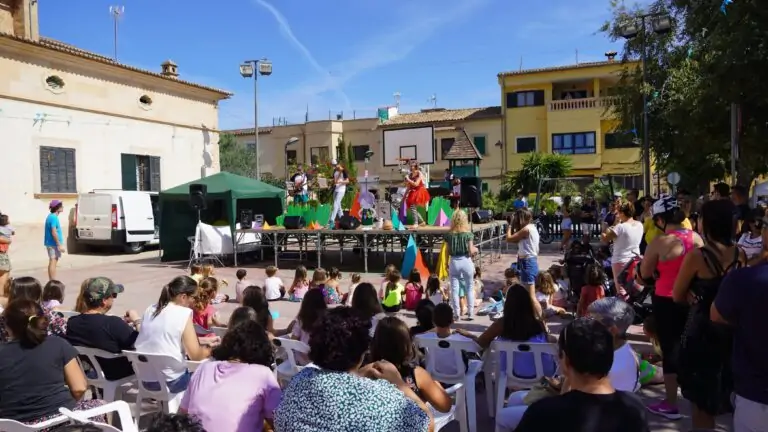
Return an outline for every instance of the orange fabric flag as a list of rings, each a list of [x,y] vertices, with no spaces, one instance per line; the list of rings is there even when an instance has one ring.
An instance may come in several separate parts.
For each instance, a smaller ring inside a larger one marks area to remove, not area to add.
[[[351,209],[349,214],[359,220],[361,220],[361,215],[360,217],[361,210],[361,206],[359,202],[359,190],[355,195]]]

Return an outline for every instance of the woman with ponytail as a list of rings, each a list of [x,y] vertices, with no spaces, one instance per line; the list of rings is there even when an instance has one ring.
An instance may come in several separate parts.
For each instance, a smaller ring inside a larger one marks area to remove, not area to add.
[[[86,410],[102,405],[103,400],[82,400],[87,388],[87,382],[77,358],[78,352],[65,339],[48,335],[49,318],[43,309],[37,302],[27,299],[18,299],[10,302],[4,312],[5,324],[9,338],[8,343],[0,345],[0,418],[10,419],[29,424],[36,424],[59,415],[59,408],[63,407],[72,410]],[[99,418],[95,421],[104,422],[104,418]]]
[[[178,393],[186,390],[191,374],[186,367],[186,356],[189,360],[198,361],[206,359],[211,355],[211,347],[207,345],[201,345],[194,328],[192,307],[199,284],[189,276],[180,276],[175,278],[163,287],[158,302],[147,308],[143,315],[141,330],[135,342],[136,352],[163,354],[173,357],[175,361],[169,362],[163,369],[169,390],[173,393]]]
[[[36,279],[32,277],[21,277],[11,280],[8,295],[8,304],[16,300],[29,300],[41,306],[43,313],[47,318],[47,335],[66,336],[67,322],[60,313],[52,309],[42,306],[42,297],[43,289],[41,283]],[[5,323],[5,315],[0,316],[0,343],[4,343],[9,340],[9,336],[7,332],[7,326]]]

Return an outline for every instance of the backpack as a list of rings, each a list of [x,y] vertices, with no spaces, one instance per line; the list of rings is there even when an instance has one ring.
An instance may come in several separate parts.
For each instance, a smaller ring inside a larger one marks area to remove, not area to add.
[[[638,267],[642,260],[642,256],[636,254],[623,268],[616,279],[619,285],[616,288],[617,295],[623,289],[627,294],[628,298],[631,298],[643,289],[636,283],[636,276],[638,271]]]

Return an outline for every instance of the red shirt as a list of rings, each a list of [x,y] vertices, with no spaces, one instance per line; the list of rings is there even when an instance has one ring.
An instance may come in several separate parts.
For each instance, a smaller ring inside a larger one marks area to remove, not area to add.
[[[213,317],[216,311],[214,307],[209,304],[203,311],[193,310],[193,323],[205,329],[209,329],[209,324],[208,326],[209,319]]]
[[[579,301],[577,309],[577,315],[581,317],[585,316],[588,308],[590,304],[597,300],[604,298],[605,296],[604,288],[602,286],[598,286],[584,285],[581,290]]]

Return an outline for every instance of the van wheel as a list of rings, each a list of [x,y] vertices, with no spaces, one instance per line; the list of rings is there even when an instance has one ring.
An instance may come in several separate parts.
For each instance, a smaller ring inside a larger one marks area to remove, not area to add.
[[[144,249],[144,243],[138,242],[132,242],[125,245],[125,251],[126,253],[137,254],[143,251]]]

